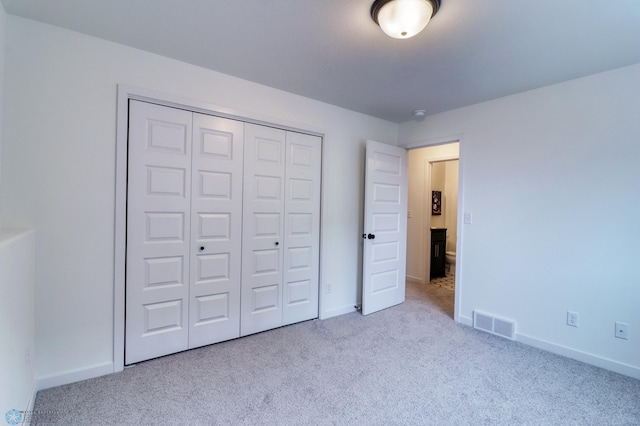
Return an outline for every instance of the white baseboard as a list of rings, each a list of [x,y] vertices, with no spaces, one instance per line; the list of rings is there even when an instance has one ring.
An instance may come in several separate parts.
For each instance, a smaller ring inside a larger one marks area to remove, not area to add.
[[[422,278],[412,276],[408,275],[406,275],[406,280],[412,282],[419,283],[417,284],[422,284],[424,283],[422,279]]]
[[[456,321],[459,323],[472,327],[473,326],[473,322],[472,318],[460,315]]]
[[[350,313],[356,311],[354,304],[341,307],[337,308],[323,312],[319,317],[322,320]]]
[[[640,368],[606,358],[584,352],[519,333],[515,333],[515,340],[524,344],[556,354],[580,361],[598,367],[637,379],[640,379]],[[458,322],[465,325],[473,326],[473,322],[471,318],[460,316]]]
[[[602,357],[577,350],[522,334],[516,333],[516,341],[553,353],[583,362],[621,374],[634,378],[640,379],[640,368]]]
[[[42,390],[67,384],[89,379],[113,373],[114,371],[114,366],[112,362],[101,364],[89,367],[51,375],[37,378],[37,390]]]
[[[28,425],[32,422],[30,422],[31,417],[34,412],[35,401],[38,389],[37,388],[37,380],[34,378],[32,385],[32,389],[31,393],[30,398],[25,409],[23,417],[23,424]]]

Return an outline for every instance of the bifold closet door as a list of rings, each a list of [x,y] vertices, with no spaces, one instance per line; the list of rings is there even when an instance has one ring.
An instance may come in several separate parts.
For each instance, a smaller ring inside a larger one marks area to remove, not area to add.
[[[239,122],[131,100],[129,122],[126,295],[126,340],[125,363],[128,364],[240,336],[240,301],[243,153],[243,123]]]
[[[321,139],[317,137],[131,100],[129,114],[128,190],[127,199],[126,332],[125,365],[318,317],[318,299]]]
[[[292,132],[286,132],[285,205],[285,222],[283,284],[283,318],[282,326],[318,317],[320,213],[321,165],[321,137]]]
[[[242,300],[241,309],[241,335],[247,335],[282,326],[282,264],[284,213],[285,167],[285,131],[273,128],[251,124],[245,124],[243,223]]]
[[[318,317],[318,308],[319,239],[320,225],[320,185],[321,139],[317,137],[250,124],[245,124],[245,150],[243,222],[243,261],[241,334],[246,335]]]
[[[240,333],[240,299],[241,277],[243,146],[244,123],[237,121],[200,114],[193,114],[193,144],[191,210],[191,248],[189,326],[189,349],[239,337]]]
[[[129,124],[127,217],[126,308],[126,340],[125,363],[128,364],[188,349],[189,259],[190,253],[189,232],[191,189],[191,165],[192,113],[136,101],[130,101]]]

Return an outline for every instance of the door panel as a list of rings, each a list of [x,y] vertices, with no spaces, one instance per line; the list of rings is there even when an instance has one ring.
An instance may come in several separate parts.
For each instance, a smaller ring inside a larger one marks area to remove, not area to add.
[[[362,313],[365,315],[403,302],[405,298],[406,248],[407,186],[407,154],[404,148],[368,141],[366,155],[365,198],[363,281]]]
[[[243,245],[241,327],[241,335],[246,335],[277,327],[282,325],[282,259],[284,212],[284,199],[285,131],[251,124],[245,124],[243,230]]]
[[[128,185],[126,292],[126,346],[125,363],[128,364],[184,350],[188,348],[189,245],[189,202],[191,190],[191,177],[190,173],[192,113],[135,101],[131,101],[130,108]]]
[[[285,211],[286,223],[284,252],[283,299],[283,325],[289,324],[318,317],[319,263],[320,213],[321,155],[321,137],[288,132],[286,136],[286,162]]]
[[[189,312],[190,324],[189,349],[238,337],[240,333],[240,303],[243,161],[244,123],[237,121],[193,113],[192,191],[191,206],[191,287]]]

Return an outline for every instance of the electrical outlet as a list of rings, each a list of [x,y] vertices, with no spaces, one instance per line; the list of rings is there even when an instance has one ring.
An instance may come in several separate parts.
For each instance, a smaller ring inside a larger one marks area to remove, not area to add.
[[[412,213],[411,210],[408,210],[407,213],[407,218],[411,218],[412,217]]]
[[[579,314],[575,312],[569,311],[567,311],[567,325],[574,327],[578,327],[579,323]]]
[[[332,292],[332,285],[331,283],[327,283],[325,287],[325,291],[328,295],[329,294]]]
[[[615,337],[618,338],[626,340],[628,339],[628,324],[619,322],[615,322]]]
[[[464,215],[464,223],[467,224],[472,224],[472,213],[470,212],[465,212]]]

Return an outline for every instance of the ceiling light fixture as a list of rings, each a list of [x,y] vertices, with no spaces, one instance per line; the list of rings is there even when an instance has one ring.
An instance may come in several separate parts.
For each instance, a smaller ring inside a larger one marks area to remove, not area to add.
[[[440,0],[375,0],[371,8],[371,17],[381,28],[386,34],[393,38],[402,39],[413,37],[424,29],[432,17],[438,10],[440,6]]]

